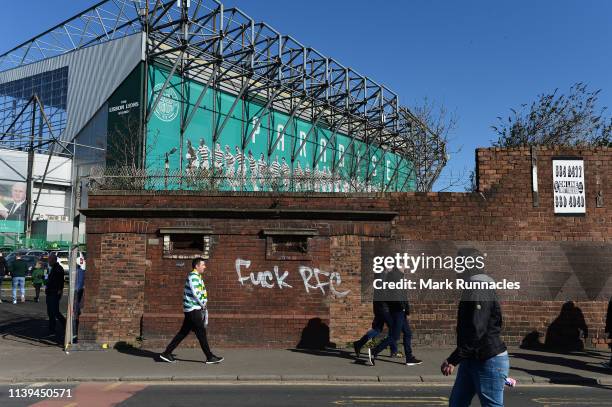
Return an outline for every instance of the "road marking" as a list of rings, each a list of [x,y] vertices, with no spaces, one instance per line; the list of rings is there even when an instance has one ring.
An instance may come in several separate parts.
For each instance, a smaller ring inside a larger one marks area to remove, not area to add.
[[[603,401],[599,399],[587,398],[563,398],[559,397],[555,398],[536,398],[531,400],[537,404],[541,404],[545,407],[564,406],[609,406],[611,402],[607,401]]]
[[[32,388],[43,387],[49,384],[47,383],[41,382],[39,383],[33,383],[27,386],[28,388]]]
[[[105,391],[109,391],[114,389],[118,387],[123,383],[119,382],[115,382],[117,383],[113,383],[102,388],[104,389],[101,390]]]
[[[120,382],[109,384],[97,383],[82,383],[73,389],[71,393],[72,399],[49,398],[38,402],[29,407],[42,407],[112,407],[118,405],[146,388],[146,385],[140,385]]]
[[[405,396],[348,396],[346,400],[339,400],[332,402],[337,405],[362,405],[366,404],[373,405],[403,404],[416,405],[421,405],[426,404],[430,406],[447,406],[449,399],[444,397]]]

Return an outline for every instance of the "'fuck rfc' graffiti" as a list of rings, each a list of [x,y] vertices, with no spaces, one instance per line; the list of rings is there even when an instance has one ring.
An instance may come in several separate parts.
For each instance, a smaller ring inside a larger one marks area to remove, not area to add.
[[[272,271],[267,270],[263,271],[249,271],[251,264],[251,260],[236,259],[235,264],[235,268],[239,282],[243,287],[246,283],[264,288],[272,289],[276,287],[278,289],[290,289],[294,287],[285,281],[289,275],[289,271],[285,270],[281,273],[278,266],[274,266]],[[298,268],[306,293],[316,292],[319,289],[324,296],[326,293],[326,286],[332,295],[338,298],[344,297],[350,293],[350,290],[340,291],[338,289],[342,282],[340,274],[336,272],[328,272],[302,265]]]

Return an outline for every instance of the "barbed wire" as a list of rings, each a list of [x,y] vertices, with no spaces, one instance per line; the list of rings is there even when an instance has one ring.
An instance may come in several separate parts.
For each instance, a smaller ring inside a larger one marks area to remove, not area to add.
[[[366,183],[358,178],[348,178],[336,173],[317,171],[313,174],[282,174],[278,175],[267,172],[261,175],[253,176],[245,172],[229,175],[212,170],[204,169],[197,169],[187,172],[178,170],[170,171],[149,170],[129,167],[117,168],[93,168],[88,179],[88,187],[91,191],[114,190],[156,191],[163,190],[208,191],[297,192],[326,192],[333,193],[384,192],[388,186],[381,183]]]

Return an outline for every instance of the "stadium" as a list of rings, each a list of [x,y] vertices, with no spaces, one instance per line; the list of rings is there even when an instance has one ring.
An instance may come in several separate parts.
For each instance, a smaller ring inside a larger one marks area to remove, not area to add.
[[[171,189],[237,191],[346,192],[412,191],[415,186],[408,129],[422,126],[419,121],[403,121],[396,93],[262,22],[256,22],[237,8],[227,8],[216,0],[143,1],[105,0],[0,55],[0,146],[3,150],[1,192],[7,205],[11,202],[11,186],[22,182],[27,188],[24,215],[9,225],[6,219],[3,232],[31,234],[33,219],[67,220],[74,212],[76,180],[103,174],[102,187],[112,188],[128,179],[134,189]]]

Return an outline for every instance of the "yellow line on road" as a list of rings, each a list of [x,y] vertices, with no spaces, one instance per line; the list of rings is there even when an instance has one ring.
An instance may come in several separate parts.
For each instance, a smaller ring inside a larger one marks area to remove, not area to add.
[[[382,399],[380,398],[389,399],[414,399],[431,400],[448,401],[448,398],[441,396],[348,396],[345,398],[354,399]]]
[[[422,396],[406,397],[388,396],[390,397],[372,396],[347,396],[348,400],[338,400],[333,403],[337,405],[353,405],[357,404],[361,405],[366,404],[372,405],[385,404],[409,404],[413,405],[420,404],[426,404],[432,406],[446,406],[448,403],[448,398],[444,397],[424,397]]]
[[[105,391],[109,391],[114,389],[118,387],[122,384],[121,382],[117,382],[106,386],[101,390]]]
[[[531,400],[537,404],[541,404],[546,407],[561,406],[610,406],[610,402],[596,399],[582,398],[536,398]]]

